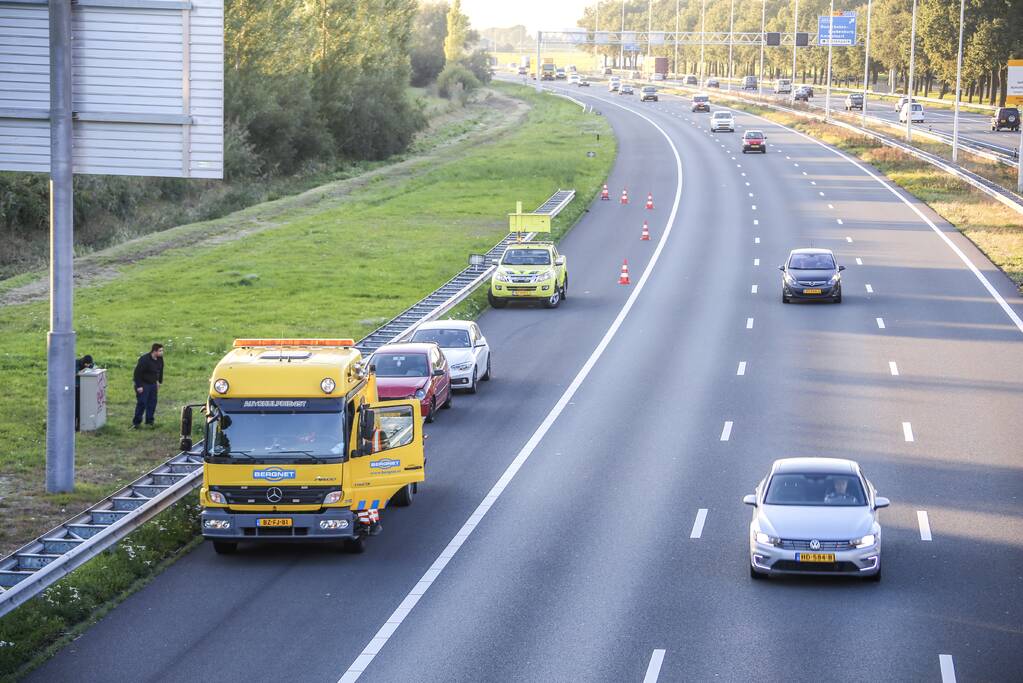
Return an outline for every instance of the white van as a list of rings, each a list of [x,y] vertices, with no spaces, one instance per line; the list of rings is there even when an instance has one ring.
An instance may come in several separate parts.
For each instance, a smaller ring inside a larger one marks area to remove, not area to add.
[[[899,115],[899,123],[906,123],[908,117],[914,123],[921,123],[925,122],[924,111],[922,104],[914,102],[908,102],[903,105]]]
[[[775,85],[774,92],[777,94],[787,93],[791,93],[792,89],[792,83],[790,79],[778,79]]]
[[[608,88],[609,92],[618,91],[621,83],[620,77],[616,76],[610,76],[608,83]]]

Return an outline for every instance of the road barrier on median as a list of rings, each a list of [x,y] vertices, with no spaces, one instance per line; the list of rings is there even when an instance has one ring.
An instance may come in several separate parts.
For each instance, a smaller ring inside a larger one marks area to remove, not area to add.
[[[143,524],[184,497],[202,483],[201,441],[189,451],[178,454],[83,512],[42,535],[0,560],[0,618],[122,539]],[[421,323],[438,318],[469,296],[494,270],[492,260],[500,258],[509,244],[515,241],[515,235],[508,235],[490,250],[484,263],[468,267],[432,293],[358,342],[356,346],[367,354],[382,345],[405,335]],[[534,212],[555,217],[575,198],[575,190],[559,190]]]

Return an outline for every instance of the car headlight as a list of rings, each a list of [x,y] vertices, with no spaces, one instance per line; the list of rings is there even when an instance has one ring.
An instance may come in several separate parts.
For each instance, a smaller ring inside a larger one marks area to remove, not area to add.
[[[553,277],[553,272],[549,271],[537,274],[533,278],[534,282],[541,282],[549,280]]]
[[[768,545],[779,546],[781,542],[779,538],[770,536],[768,534],[761,532],[756,532],[756,539],[757,543]]]
[[[840,280],[840,273],[836,272],[831,278],[830,280],[830,284],[833,285],[839,282]]]
[[[783,271],[783,278],[786,283],[792,285],[796,284],[796,280],[791,275],[788,271]]]
[[[463,370],[467,370],[471,368],[473,364],[473,361],[467,361],[469,362],[459,363],[452,366],[453,369],[462,371]]]
[[[214,491],[208,491],[208,497],[211,503],[226,505],[226,499],[224,495],[220,492]]]
[[[849,545],[855,548],[863,548],[873,546],[876,542],[876,536],[873,534],[869,534],[860,538],[849,540]]]
[[[225,379],[217,379],[213,385],[214,390],[218,393],[222,394],[226,394],[229,389],[229,382]]]
[[[415,391],[414,396],[417,399],[421,400],[425,397],[426,393],[424,389],[419,389]]]
[[[506,282],[504,283],[510,282],[510,278],[508,273],[499,270],[495,274],[495,280],[501,282]]]
[[[336,491],[331,491],[324,497],[323,504],[335,504],[341,501],[342,493],[341,489]]]

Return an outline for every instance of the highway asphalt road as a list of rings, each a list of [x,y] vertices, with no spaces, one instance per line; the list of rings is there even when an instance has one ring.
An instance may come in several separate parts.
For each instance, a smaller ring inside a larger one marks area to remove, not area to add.
[[[1023,665],[1023,419],[1023,304],[1012,283],[951,227],[832,151],[796,133],[740,113],[735,134],[709,134],[706,114],[690,115],[687,101],[673,97],[645,104],[595,88],[568,91],[596,107],[614,126],[620,145],[609,186],[614,197],[628,186],[631,204],[597,201],[560,247],[570,257],[570,296],[559,310],[514,307],[486,313],[479,321],[493,348],[495,378],[476,396],[459,396],[430,428],[428,480],[412,508],[386,511],[383,531],[362,556],[346,556],[318,546],[253,547],[223,558],[204,545],[157,577],[29,677],[33,681],[346,680],[381,681],[695,681],[1016,680]],[[884,512],[883,582],[827,579],[750,581],[747,561],[749,509],[741,503],[776,458],[796,454],[856,458],[892,507]],[[843,304],[782,305],[777,266],[791,248],[810,245],[833,247],[846,269]],[[771,146],[767,155],[742,155],[738,144],[744,127],[763,128]],[[629,259],[632,286],[616,284],[623,258]],[[639,241],[642,221],[649,221],[652,241]],[[642,207],[647,192],[653,192],[655,210]]]

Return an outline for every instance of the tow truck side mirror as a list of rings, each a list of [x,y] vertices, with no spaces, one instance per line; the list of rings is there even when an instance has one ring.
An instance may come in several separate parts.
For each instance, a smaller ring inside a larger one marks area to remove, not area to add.
[[[192,423],[193,413],[191,405],[187,405],[182,408],[181,416],[180,435],[180,441],[179,446],[182,451],[190,451],[193,445],[191,436],[192,432]]]
[[[372,443],[375,431],[375,424],[376,420],[374,411],[370,409],[366,409],[361,412],[360,421],[360,427],[359,431],[360,439],[363,443]],[[367,452],[360,449],[360,453],[364,454]]]
[[[564,256],[560,256],[555,259],[555,265],[557,266],[561,266],[565,265],[565,258]]]

